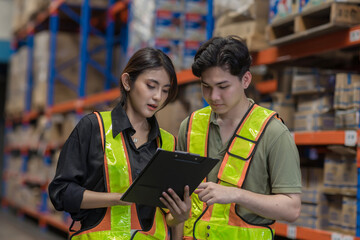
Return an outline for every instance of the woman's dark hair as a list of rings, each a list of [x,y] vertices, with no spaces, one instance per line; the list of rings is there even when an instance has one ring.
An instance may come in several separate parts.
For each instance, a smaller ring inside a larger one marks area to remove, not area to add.
[[[233,76],[238,76],[241,81],[244,74],[249,70],[252,60],[247,47],[243,40],[239,37],[235,36],[229,36],[225,37],[214,37],[209,40],[202,45],[198,50],[194,58],[194,62],[192,65],[192,71],[195,76],[200,77],[204,71],[211,67],[220,67],[224,70],[228,70]]]
[[[177,78],[176,74],[175,69],[170,58],[164,53],[160,50],[148,47],[139,50],[130,58],[127,64],[122,73],[123,74],[125,73],[129,74],[130,80],[130,84],[133,85],[137,79],[139,75],[143,73],[144,71],[163,67],[169,76],[170,80],[170,87],[168,96],[164,103],[160,109],[164,107],[176,97],[177,91]],[[128,94],[125,90],[123,85],[120,80],[120,84],[121,98],[120,102],[124,107]]]

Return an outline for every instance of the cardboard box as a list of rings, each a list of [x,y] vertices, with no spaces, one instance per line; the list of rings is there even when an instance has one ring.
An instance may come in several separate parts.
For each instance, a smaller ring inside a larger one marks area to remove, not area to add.
[[[344,166],[342,160],[341,160],[339,155],[335,154],[328,154],[325,156],[324,163],[324,189],[328,192],[336,193],[340,193],[341,191],[342,179],[344,171],[343,166]]]
[[[48,94],[49,70],[50,46],[50,33],[47,31],[43,31],[36,34],[34,38],[34,79],[32,97],[32,109],[37,110],[44,109],[47,104]],[[56,71],[76,88],[79,86],[79,78],[80,64],[78,58],[79,58],[80,44],[80,35],[75,34],[60,32],[57,35],[57,42],[55,58],[55,65],[58,71]],[[104,75],[90,65],[87,66],[86,86],[85,93],[88,95],[103,91],[105,83],[105,79]],[[78,93],[57,79],[54,86],[53,99],[54,104],[77,99],[78,97]],[[90,36],[88,40],[88,47],[89,51],[103,43],[102,40],[94,36]],[[102,66],[105,64],[105,51],[101,51],[90,56],[91,58]],[[60,71],[59,68],[71,60],[76,60],[71,64],[69,64]]]
[[[271,110],[276,111],[283,120],[285,125],[287,126],[289,130],[293,130],[294,128],[294,120],[295,106],[293,98],[287,96],[282,93],[278,92],[275,93],[271,94],[272,99],[272,103],[263,102],[259,103],[261,107],[262,106]]]
[[[323,202],[316,204],[302,203],[301,206],[301,216],[308,216],[317,218],[320,217],[326,218],[327,214],[328,216],[329,208],[327,202]]]
[[[317,204],[321,202],[327,201],[327,197],[326,196],[321,190],[317,189],[302,189],[301,200],[304,203],[308,203]]]
[[[357,218],[357,199],[354,197],[350,197],[344,196],[342,202],[342,231],[343,231],[354,236],[356,232],[357,222],[356,224]]]
[[[268,44],[264,36],[264,34],[266,23],[265,21],[253,20],[248,21],[236,22],[223,26],[214,29],[214,36],[222,36],[224,37],[230,35],[236,35],[244,39],[250,51],[257,51],[268,47]]]
[[[297,99],[297,110],[298,112],[319,113],[325,113],[330,111],[333,107],[333,95],[328,94],[330,95],[317,96],[319,95],[313,95],[309,96],[305,95],[300,95]]]
[[[355,109],[343,110],[336,110],[335,113],[335,124],[337,129],[358,129],[360,123],[359,118],[360,120],[359,113],[359,109],[353,108]]]
[[[335,120],[334,113],[330,112],[326,113],[313,113],[311,114],[307,112],[296,112],[295,115],[294,130],[297,131],[311,131],[326,130],[330,130],[335,128]]]
[[[250,20],[258,20],[262,19],[263,20],[268,21],[269,7],[269,1],[257,0],[214,0],[214,15],[216,19],[216,27],[228,24],[232,22],[236,22]]]
[[[23,46],[16,52],[11,55],[10,60],[10,66],[8,78],[8,82],[6,95],[5,112],[8,117],[21,117],[25,109],[26,98],[27,88],[28,87],[27,82],[27,66],[28,54],[29,52],[27,47]]]
[[[344,165],[339,169],[343,169],[341,179],[341,190],[342,194],[347,195],[356,196],[357,192],[357,184],[358,176],[356,158],[355,156],[340,156],[343,160],[342,164]]]
[[[326,218],[320,217],[315,217],[304,215],[300,215],[298,219],[296,220],[294,224],[298,226],[315,229],[323,229],[327,227],[328,225],[328,221]]]
[[[358,74],[343,73],[340,73],[336,74],[336,81],[334,99],[334,108],[337,109],[349,109],[353,108],[360,109],[360,75]]]
[[[329,205],[329,228],[330,230],[341,231],[343,219],[342,216],[342,196],[340,195],[328,195]]]

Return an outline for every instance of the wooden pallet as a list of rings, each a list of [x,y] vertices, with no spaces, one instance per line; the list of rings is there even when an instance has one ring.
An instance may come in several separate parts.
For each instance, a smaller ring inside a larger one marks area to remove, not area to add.
[[[304,12],[288,16],[269,25],[266,30],[267,37],[271,45],[280,45],[286,43],[297,41],[338,30],[338,29],[347,28],[355,25],[360,24],[360,6],[354,4],[330,2],[306,10]]]

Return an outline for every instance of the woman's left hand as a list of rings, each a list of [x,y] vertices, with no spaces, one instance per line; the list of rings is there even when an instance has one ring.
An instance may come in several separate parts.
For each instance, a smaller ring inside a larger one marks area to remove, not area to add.
[[[169,222],[168,224],[173,226],[183,222],[187,220],[189,218],[189,214],[191,209],[191,200],[189,194],[189,186],[185,186],[184,189],[184,201],[182,201],[178,195],[177,195],[173,189],[169,188],[167,192],[163,192],[162,197],[160,197],[160,201],[169,209],[171,214],[173,218],[171,222],[171,225]]]

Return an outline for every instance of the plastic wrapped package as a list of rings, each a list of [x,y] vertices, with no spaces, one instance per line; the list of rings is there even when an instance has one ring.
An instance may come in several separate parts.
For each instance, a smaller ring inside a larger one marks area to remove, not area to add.
[[[156,0],[156,10],[165,10],[176,11],[183,12],[184,10],[184,1],[186,0]]]
[[[131,20],[129,26],[129,38],[128,44],[127,57],[131,56],[138,50],[143,47],[150,46],[150,43],[154,41],[154,32],[155,10],[155,0],[133,0],[130,15]]]

